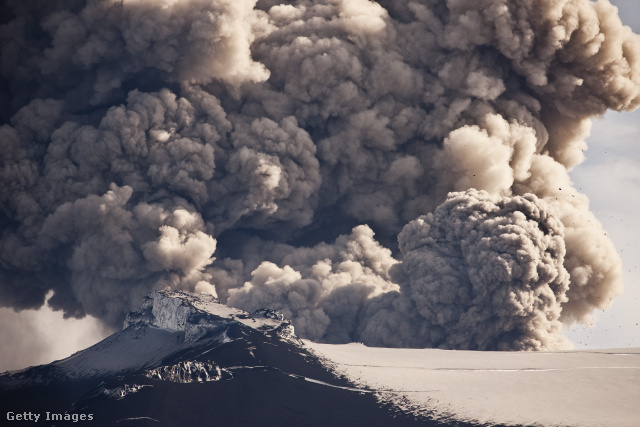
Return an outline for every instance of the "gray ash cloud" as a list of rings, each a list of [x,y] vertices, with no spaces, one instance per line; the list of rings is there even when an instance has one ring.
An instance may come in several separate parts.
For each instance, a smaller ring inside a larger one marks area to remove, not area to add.
[[[632,110],[640,106],[640,39],[624,26],[608,1],[567,0],[401,1],[336,0],[279,2],[268,0],[147,0],[6,1],[3,7],[0,62],[2,103],[0,137],[0,304],[18,309],[41,307],[49,290],[55,291],[48,304],[72,317],[90,314],[116,326],[152,289],[214,290],[226,303],[249,310],[266,307],[284,311],[301,336],[328,342],[360,341],[377,345],[488,349],[563,348],[562,324],[589,320],[593,310],[606,308],[622,290],[620,259],[582,195],[573,186],[567,172],[582,161],[591,119],[609,109]]]

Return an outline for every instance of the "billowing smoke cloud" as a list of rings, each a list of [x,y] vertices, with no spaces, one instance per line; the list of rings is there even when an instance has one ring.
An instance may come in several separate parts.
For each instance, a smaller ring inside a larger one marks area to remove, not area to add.
[[[640,39],[621,23],[609,1],[565,0],[456,0],[393,1],[341,0],[280,2],[275,0],[100,0],[8,1],[2,7],[1,43],[0,212],[0,304],[18,309],[38,308],[52,289],[49,305],[77,318],[89,313],[114,326],[152,289],[171,288],[215,292],[226,303],[250,310],[266,306],[284,311],[301,336],[329,342],[361,341],[374,345],[488,349],[530,349],[563,347],[562,323],[589,321],[592,310],[606,308],[622,290],[620,259],[588,206],[588,200],[574,189],[567,171],[582,161],[591,118],[609,109],[632,110],[640,106]]]
[[[533,195],[493,198],[486,193],[469,190],[465,193],[451,193],[450,197],[432,213],[408,223],[398,237],[403,255],[403,271],[406,276],[400,296],[411,299],[411,304],[427,324],[427,333],[421,336],[424,346],[454,348],[483,349],[518,349],[557,348],[562,346],[561,323],[562,304],[567,302],[569,275],[563,264],[565,254],[564,227],[545,202]],[[392,341],[388,344],[410,345],[408,343]],[[485,333],[475,333],[479,329]]]
[[[350,342],[358,339],[356,328],[362,321],[360,312],[373,298],[391,291],[397,291],[400,287],[391,281],[389,270],[398,263],[393,258],[390,250],[382,247],[375,239],[371,229],[365,225],[354,228],[351,234],[341,236],[332,244],[321,243],[312,248],[299,248],[287,245],[277,245],[270,250],[271,258],[277,262],[264,261],[251,274],[251,279],[240,288],[234,288],[229,291],[228,304],[252,310],[267,306],[282,311],[285,316],[295,320],[296,333],[313,340],[335,342]]]

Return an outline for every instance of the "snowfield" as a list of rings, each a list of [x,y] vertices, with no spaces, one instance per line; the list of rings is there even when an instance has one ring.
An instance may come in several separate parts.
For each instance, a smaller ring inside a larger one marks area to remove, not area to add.
[[[418,414],[427,406],[436,416],[474,422],[555,426],[620,426],[637,427],[640,423],[640,349],[551,352],[483,352],[428,349],[399,349],[367,347],[361,344],[332,345],[315,343],[305,340],[305,344],[337,371],[360,386],[376,389],[380,400],[404,406]]]

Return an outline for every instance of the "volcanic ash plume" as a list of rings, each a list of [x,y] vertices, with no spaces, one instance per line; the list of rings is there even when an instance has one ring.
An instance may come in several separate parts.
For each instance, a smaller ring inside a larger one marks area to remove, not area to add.
[[[469,190],[465,193],[451,193],[450,197],[432,213],[408,223],[398,237],[403,255],[403,270],[407,277],[403,295],[409,296],[419,314],[427,320],[430,333],[425,336],[425,346],[443,346],[447,348],[487,349],[552,348],[559,346],[561,325],[559,321],[569,285],[569,276],[563,264],[565,253],[563,225],[545,203],[532,194],[495,199],[484,192]],[[471,332],[480,329],[484,334]]]
[[[215,293],[225,303],[249,310],[266,307],[283,311],[301,336],[325,342],[360,341],[372,345],[486,349],[538,349],[566,347],[562,324],[589,320],[593,310],[606,308],[622,290],[620,260],[583,196],[573,187],[567,171],[582,161],[591,119],[609,109],[632,110],[640,106],[640,38],[623,26],[609,1],[566,0],[402,1],[335,0],[279,2],[275,0],[86,0],[29,1],[7,0],[1,8],[0,169],[0,304],[17,309],[41,307],[49,290],[55,292],[48,304],[70,316],[93,315],[114,326],[152,289],[186,289]]]

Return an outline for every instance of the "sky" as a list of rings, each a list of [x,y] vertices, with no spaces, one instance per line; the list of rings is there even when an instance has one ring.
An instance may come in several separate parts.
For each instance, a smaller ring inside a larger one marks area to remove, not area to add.
[[[585,162],[575,168],[570,174],[578,189],[589,197],[592,210],[610,235],[623,262],[623,276],[625,291],[622,297],[617,298],[609,309],[597,313],[597,322],[589,329],[576,324],[567,332],[577,348],[607,348],[640,347],[640,228],[637,223],[637,213],[640,208],[640,139],[640,111],[630,112],[607,112],[603,118],[594,120],[591,134],[587,139],[588,147]],[[635,0],[616,0],[611,2],[618,7],[621,21],[640,34],[640,8]]]
[[[586,117],[634,101],[634,85],[618,86],[620,66],[596,67],[599,60],[627,61],[615,47],[624,35],[615,22],[606,28],[615,45],[595,61],[581,56],[594,54],[589,25],[559,52],[561,62],[546,54],[557,50],[534,12],[529,20],[503,20],[506,7],[475,11],[473,2],[450,13],[385,2],[397,20],[385,22],[386,10],[366,0],[346,0],[327,6],[290,6],[254,11],[249,0],[234,8],[219,2],[184,1],[184,5],[167,1],[161,10],[145,0],[121,13],[106,2],[93,4],[81,13],[53,14],[41,22],[53,48],[41,50],[42,42],[16,24],[1,34],[8,46],[3,64],[20,63],[3,71],[19,89],[15,104],[34,100],[4,128],[7,158],[17,163],[0,176],[10,187],[0,272],[7,308],[0,308],[0,340],[15,343],[0,356],[0,371],[49,361],[96,342],[115,329],[150,289],[174,288],[214,292],[230,305],[250,311],[268,305],[290,317],[302,337],[335,343],[359,340],[369,345],[490,349],[566,349],[562,322],[588,319],[594,310],[599,320],[593,328],[574,326],[566,333],[578,348],[639,346],[638,227],[634,226],[639,186],[638,113],[610,113],[593,122],[586,159],[581,165],[581,139],[588,135]],[[638,30],[640,17],[633,1],[615,1],[623,21]],[[600,312],[619,287],[616,252],[622,257],[625,292],[608,311]],[[543,31],[549,45],[530,51],[525,32]],[[47,307],[32,311],[47,297],[51,306],[71,316],[88,313],[84,320],[67,320]],[[599,19],[585,1],[578,0],[582,20]],[[542,17],[558,19],[551,5]],[[533,5],[517,4],[524,17]],[[42,101],[42,93],[64,101]],[[41,140],[50,141],[47,150],[38,149]],[[564,38],[561,26],[551,36]],[[19,56],[30,47],[35,56]],[[126,94],[120,87],[141,89]]]
[[[64,319],[62,312],[51,310],[47,305],[39,310],[28,310],[17,312],[9,308],[0,308],[0,341],[14,344],[5,346],[0,363],[0,371],[22,368],[46,363],[64,358],[75,352],[94,344],[109,335],[110,330],[106,330],[96,318],[72,319]]]

